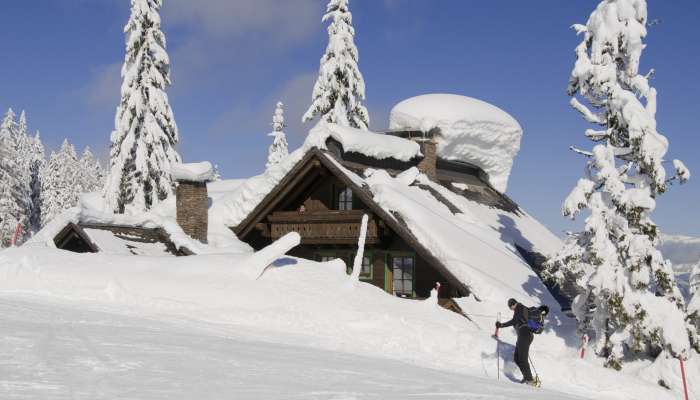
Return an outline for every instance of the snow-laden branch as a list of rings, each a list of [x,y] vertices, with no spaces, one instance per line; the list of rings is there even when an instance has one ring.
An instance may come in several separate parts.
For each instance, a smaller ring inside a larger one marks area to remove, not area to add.
[[[573,96],[570,102],[572,107],[581,113],[584,119],[588,122],[597,124],[601,125],[605,125],[606,122],[604,117],[600,115],[594,113],[586,106],[580,102]]]

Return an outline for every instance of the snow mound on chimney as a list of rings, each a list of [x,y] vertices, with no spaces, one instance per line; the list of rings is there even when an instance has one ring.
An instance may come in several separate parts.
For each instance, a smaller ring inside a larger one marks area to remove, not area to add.
[[[440,158],[471,163],[481,168],[488,175],[490,184],[498,191],[505,192],[515,157],[519,150],[523,132],[521,126],[512,116],[495,106],[477,99],[453,94],[427,94],[404,100],[392,109],[390,117],[390,129],[406,129],[427,131],[438,127],[442,133],[437,139],[437,151]]]

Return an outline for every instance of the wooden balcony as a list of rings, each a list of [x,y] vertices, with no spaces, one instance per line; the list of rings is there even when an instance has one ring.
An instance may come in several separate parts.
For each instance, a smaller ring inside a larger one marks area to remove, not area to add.
[[[362,216],[368,213],[368,222],[366,244],[375,244],[379,242],[381,227],[374,215],[363,210],[356,210],[340,211],[330,210],[324,211],[300,212],[296,211],[275,212],[267,217],[268,224],[258,224],[263,233],[275,240],[291,232],[298,232],[302,239],[302,244],[356,244],[359,238]]]

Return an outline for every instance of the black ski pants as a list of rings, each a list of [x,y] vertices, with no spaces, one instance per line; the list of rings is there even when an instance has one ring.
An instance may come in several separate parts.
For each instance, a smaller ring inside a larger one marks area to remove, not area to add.
[[[534,336],[527,326],[523,326],[516,332],[518,333],[514,356],[514,361],[519,368],[525,381],[532,381],[533,379],[529,363],[529,349],[534,337]]]

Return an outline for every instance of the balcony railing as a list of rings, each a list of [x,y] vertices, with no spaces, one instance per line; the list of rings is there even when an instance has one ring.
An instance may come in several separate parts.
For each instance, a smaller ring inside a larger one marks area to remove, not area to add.
[[[298,232],[302,239],[302,244],[356,244],[360,233],[361,222],[363,214],[368,214],[369,219],[367,228],[366,243],[371,244],[379,243],[380,237],[380,230],[377,221],[372,214],[362,210],[349,210],[343,211],[330,210],[326,211],[311,211],[302,212],[294,211],[276,212],[267,217],[270,235],[273,240],[277,239],[291,232]]]

